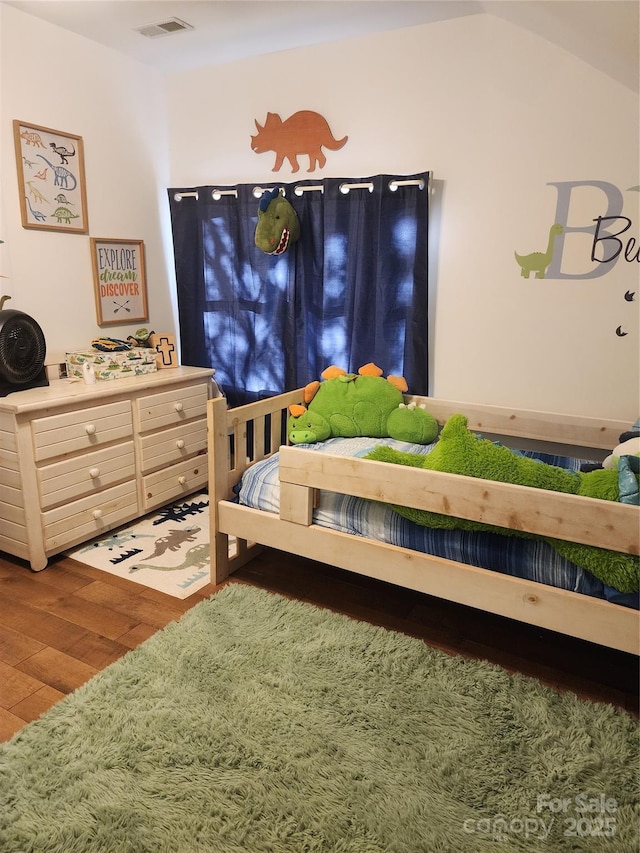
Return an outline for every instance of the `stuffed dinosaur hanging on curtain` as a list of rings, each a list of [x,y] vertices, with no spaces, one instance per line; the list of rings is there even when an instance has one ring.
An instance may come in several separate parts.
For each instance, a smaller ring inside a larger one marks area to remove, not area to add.
[[[277,187],[272,190],[265,190],[259,203],[258,214],[258,222],[255,233],[255,244],[262,251],[268,254],[277,255],[284,253],[290,245],[298,240],[300,233],[299,219],[295,210],[285,198],[283,189]]]

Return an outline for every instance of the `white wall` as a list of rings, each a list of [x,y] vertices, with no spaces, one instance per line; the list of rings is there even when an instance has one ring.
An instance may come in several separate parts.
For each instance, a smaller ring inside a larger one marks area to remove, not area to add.
[[[448,398],[632,420],[639,416],[639,263],[620,261],[600,279],[523,279],[513,254],[544,250],[556,210],[557,191],[550,181],[606,181],[622,189],[638,186],[638,100],[636,94],[569,54],[534,35],[491,15],[479,15],[288,52],[172,76],[168,82],[172,186],[176,187],[245,181],[265,184],[293,179],[288,163],[275,175],[273,153],[255,154],[249,146],[255,118],[262,123],[268,110],[284,118],[301,109],[315,109],[327,118],[336,137],[349,136],[348,144],[339,152],[327,152],[327,163],[320,176],[353,176],[432,169],[441,195],[439,229],[433,228],[433,394]],[[587,189],[571,197],[570,226],[588,226],[597,215],[605,215],[603,192]],[[590,271],[590,237],[575,235],[566,238],[563,271],[575,274]],[[629,234],[638,236],[638,192],[625,192],[625,214],[634,220]],[[636,291],[636,302],[624,302],[625,291]],[[304,156],[298,176],[309,178]],[[625,338],[614,334],[618,324],[629,332]]]
[[[142,325],[164,332],[176,331],[170,283],[171,273],[165,243],[170,240],[166,194],[169,173],[166,96],[163,76],[98,44],[0,4],[0,180],[4,218],[0,256],[7,279],[0,279],[0,291],[13,297],[6,306],[30,313],[43,328],[47,344],[47,362],[63,362],[65,351],[88,345],[95,336],[126,337]],[[89,233],[85,235],[22,228],[21,222],[12,123],[14,119],[79,135],[84,144]],[[99,328],[96,317],[89,237],[141,239],[145,244],[150,322]]]
[[[300,109],[314,109],[326,116],[336,136],[350,135],[343,150],[330,153],[321,175],[353,176],[432,169],[438,186],[439,227],[430,234],[433,253],[432,304],[433,394],[449,398],[635,420],[640,412],[638,262],[619,261],[607,275],[592,280],[523,279],[512,254],[544,249],[556,211],[557,181],[606,181],[624,190],[625,214],[634,220],[628,235],[638,237],[638,193],[625,190],[638,185],[638,98],[634,93],[560,49],[500,19],[482,15],[271,55],[165,78],[109,49],[0,4],[0,228],[1,292],[12,294],[11,305],[35,316],[44,329],[52,362],[102,332],[123,338],[138,326],[97,328],[88,237],[143,238],[146,249],[151,329],[174,331],[175,312],[166,187],[246,181],[291,180],[288,165],[274,175],[272,154],[255,155],[249,146],[255,118],[262,122],[268,110],[286,117]],[[84,137],[90,235],[37,231],[21,227],[12,130],[15,118]],[[577,193],[570,209],[571,225],[580,226],[605,213],[598,190]],[[565,270],[582,271],[589,248],[578,236],[567,244]],[[53,70],[63,58],[67,70],[62,76]],[[627,290],[636,292],[636,302],[623,301]],[[626,338],[615,335],[618,324],[628,331]],[[303,157],[299,177],[308,177]]]

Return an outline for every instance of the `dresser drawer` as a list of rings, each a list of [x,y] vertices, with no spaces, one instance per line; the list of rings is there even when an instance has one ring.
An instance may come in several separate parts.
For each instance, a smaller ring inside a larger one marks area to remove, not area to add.
[[[44,527],[45,549],[53,552],[74,544],[102,535],[107,531],[137,516],[138,512],[136,481],[132,480],[99,493],[48,511],[42,514]]]
[[[62,461],[44,466],[38,470],[38,478],[42,509],[46,510],[56,505],[69,502],[86,495],[93,494],[125,480],[135,479],[135,458],[133,441],[127,441],[95,451],[66,459]]]
[[[187,423],[182,426],[147,435],[141,436],[140,441],[142,461],[142,473],[146,474],[167,465],[184,460],[194,455],[207,453],[207,427],[206,420]]]
[[[31,425],[34,444],[35,460],[40,461],[79,451],[86,451],[105,444],[131,437],[133,433],[131,406],[128,400],[84,409],[34,420]]]
[[[147,512],[156,507],[163,505],[199,490],[207,485],[208,477],[207,461],[208,456],[204,454],[153,473],[143,478],[143,504],[142,511]]]
[[[208,386],[204,384],[199,384],[141,397],[136,402],[141,432],[147,432],[182,423],[195,418],[206,419],[206,407],[208,396]]]

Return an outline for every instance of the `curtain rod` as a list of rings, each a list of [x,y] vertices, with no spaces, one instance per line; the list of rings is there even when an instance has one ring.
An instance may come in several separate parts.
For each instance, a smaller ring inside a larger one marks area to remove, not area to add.
[[[425,181],[422,179],[415,179],[399,180],[393,179],[388,184],[390,191],[395,192],[400,186],[417,186],[422,191],[425,187]],[[343,194],[347,194],[351,189],[366,189],[370,192],[373,192],[374,186],[373,182],[353,183],[345,183],[340,184],[340,190]],[[315,191],[324,192],[324,185],[302,185],[294,187],[294,193],[298,196],[302,196],[304,192]],[[233,189],[223,190],[215,189],[210,193],[213,199],[218,200],[223,196],[228,195],[232,195],[237,198],[237,190]],[[175,201],[180,202],[183,198],[187,198],[191,197],[197,200],[199,196],[197,191],[191,192],[181,192],[175,193],[174,197]],[[265,191],[272,192],[275,187],[266,187],[256,186],[253,191],[253,195],[259,199]]]
[[[225,195],[234,195],[237,199],[237,190],[233,189],[225,190],[214,189],[211,194],[213,199],[218,200]],[[174,196],[175,201],[180,201],[184,198],[192,197],[197,200],[199,197],[197,190],[192,192],[175,193]]]

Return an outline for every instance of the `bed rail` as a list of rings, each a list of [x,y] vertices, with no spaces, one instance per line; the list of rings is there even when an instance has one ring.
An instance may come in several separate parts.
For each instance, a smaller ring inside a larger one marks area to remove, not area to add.
[[[405,401],[424,405],[441,425],[451,416],[458,413],[467,416],[469,429],[477,432],[561,446],[559,452],[584,458],[583,450],[599,450],[608,453],[618,444],[620,434],[630,428],[629,422],[612,419],[603,419],[549,412],[542,412],[451,401],[436,398],[405,395]]]
[[[382,502],[421,509],[516,530],[580,543],[630,554],[640,554],[640,507],[517,485],[363,459],[338,457],[301,448],[281,447],[280,452],[280,517],[301,524],[311,524],[315,490],[323,489]]]

